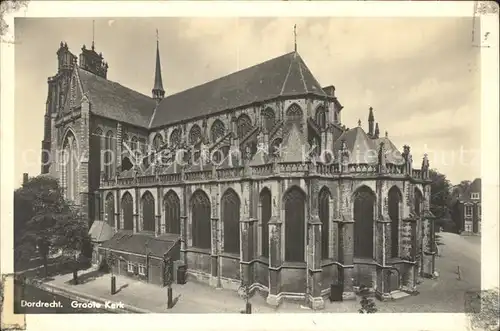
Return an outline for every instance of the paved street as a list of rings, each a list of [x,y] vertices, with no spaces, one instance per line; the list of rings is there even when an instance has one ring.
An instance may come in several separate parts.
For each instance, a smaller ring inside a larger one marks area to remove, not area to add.
[[[235,292],[227,290],[216,290],[205,285],[192,282],[182,285],[173,284],[173,292],[176,303],[173,309],[167,309],[167,289],[137,281],[117,275],[117,288],[119,292],[112,296],[110,292],[110,275],[90,270],[82,278],[83,284],[76,285],[70,284],[73,275],[69,274],[56,276],[45,284],[77,294],[94,297],[124,303],[131,306],[141,308],[144,312],[171,313],[239,313],[244,307],[244,303]],[[407,297],[396,301],[386,302],[375,301],[379,312],[464,312],[464,293],[469,290],[480,289],[480,237],[463,237],[449,233],[440,233],[443,245],[439,246],[441,256],[437,258],[436,268],[441,276],[436,280],[424,279],[419,286],[419,295]],[[254,313],[273,313],[277,312],[310,313],[309,309],[301,307],[301,303],[285,302],[276,310],[265,303],[265,299],[257,295],[251,299]],[[321,313],[336,312],[357,312],[360,306],[359,301],[350,301],[338,303],[327,302],[325,310],[317,311]],[[460,266],[461,279],[458,280],[457,266]]]

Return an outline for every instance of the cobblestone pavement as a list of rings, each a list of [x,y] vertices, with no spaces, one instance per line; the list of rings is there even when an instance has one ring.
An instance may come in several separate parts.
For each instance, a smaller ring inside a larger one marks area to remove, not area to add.
[[[194,282],[189,282],[184,285],[173,284],[173,294],[176,305],[171,309],[167,309],[167,289],[127,278],[123,276],[116,276],[118,293],[110,295],[110,274],[100,275],[94,270],[88,270],[86,275],[81,275],[84,284],[75,285],[71,284],[72,274],[57,276],[46,284],[69,292],[97,297],[106,300],[123,303],[147,311],[158,313],[238,313],[245,307],[244,302],[236,292],[222,289],[218,290],[205,285]],[[396,301],[384,302],[375,301],[380,312],[464,312],[464,296],[466,291],[480,288],[480,245],[473,243],[457,235],[444,233],[441,238],[444,245],[440,246],[440,256],[436,261],[436,269],[440,275],[438,280],[424,279],[418,288],[420,295],[407,297]],[[264,298],[257,294],[251,300],[253,313],[274,313],[279,312],[302,313],[310,313],[314,311],[301,306],[301,302],[285,302],[277,309],[267,305]],[[326,301],[326,308],[317,313],[342,312],[356,312],[360,308],[359,299],[334,304]],[[460,265],[460,280],[457,274]]]

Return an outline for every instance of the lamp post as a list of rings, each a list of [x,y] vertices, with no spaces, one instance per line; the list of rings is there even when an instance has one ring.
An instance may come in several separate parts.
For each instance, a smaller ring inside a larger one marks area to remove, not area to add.
[[[113,266],[115,265],[116,259],[114,255],[114,253],[109,250],[108,249],[108,253],[106,259],[107,264],[110,269],[111,275],[111,295],[114,295],[116,292],[116,278],[113,272]]]
[[[250,302],[249,301],[249,287],[247,284],[243,283],[242,283],[238,289],[238,293],[243,300],[245,300],[245,309],[244,313],[247,314],[251,314],[252,308],[252,306]]]

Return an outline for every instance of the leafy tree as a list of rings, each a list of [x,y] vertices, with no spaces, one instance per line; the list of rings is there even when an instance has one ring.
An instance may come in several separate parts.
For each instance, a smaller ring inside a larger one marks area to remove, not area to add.
[[[43,261],[46,276],[48,272],[48,255],[52,249],[62,249],[64,253],[76,256],[86,242],[90,241],[87,224],[78,214],[76,210],[65,199],[56,179],[41,175],[30,179],[14,192],[15,209],[14,214],[14,222],[15,244],[14,249],[17,266],[33,257],[37,248],[39,254]]]
[[[435,169],[429,171],[430,178],[432,181],[431,186],[430,209],[437,219],[442,220],[450,218],[449,213],[448,205],[450,197],[451,184],[444,174],[440,173]]]

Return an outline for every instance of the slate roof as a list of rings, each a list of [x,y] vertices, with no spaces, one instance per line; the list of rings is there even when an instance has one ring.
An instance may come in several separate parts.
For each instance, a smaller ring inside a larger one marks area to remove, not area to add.
[[[77,68],[79,78],[83,89],[83,93],[86,93],[91,103],[91,112],[97,115],[114,120],[142,127],[147,128],[156,105],[156,101],[150,97],[111,81],[96,75],[81,68]]]
[[[113,235],[114,231],[112,227],[104,221],[100,220],[95,220],[92,224],[92,225],[89,231],[89,235],[91,236],[91,240],[95,242],[103,242],[109,240]]]
[[[342,140],[346,140],[347,149],[349,152],[349,164],[378,164],[378,144],[370,138],[368,136],[362,128],[359,126],[346,131],[335,141],[333,149],[335,152],[335,156],[338,157],[338,152],[341,148]]]
[[[201,116],[206,116],[218,112],[231,109],[282,96],[288,96],[301,95],[309,93],[323,97],[327,96],[298,53],[292,52],[206,83],[166,97],[162,100],[156,109],[150,123],[150,129]]]
[[[380,143],[383,142],[386,153],[386,162],[388,163],[397,164],[399,165],[404,164],[405,161],[402,155],[397,148],[390,139],[386,137],[381,137],[383,138],[378,138],[374,140],[375,143],[377,147],[377,151],[380,147]]]
[[[109,240],[102,244],[102,249],[112,249],[146,256],[149,252],[153,256],[163,258],[164,254],[170,250],[177,242],[180,238],[180,235],[174,234],[166,234],[156,237],[151,234],[138,233],[134,234],[130,231],[123,230],[118,232]]]

